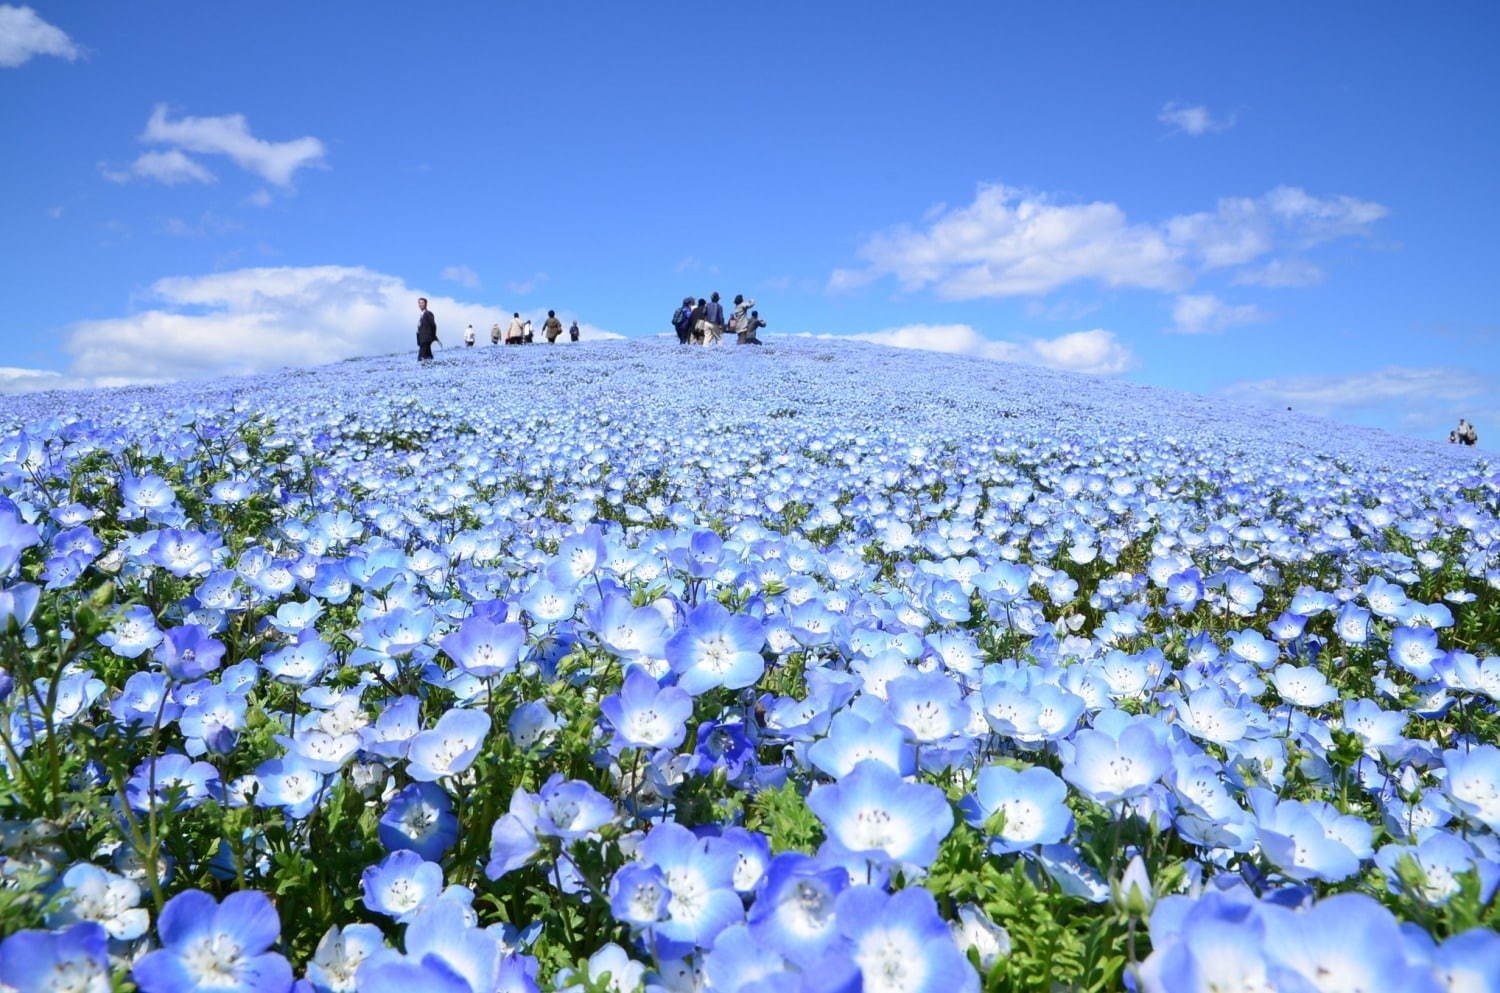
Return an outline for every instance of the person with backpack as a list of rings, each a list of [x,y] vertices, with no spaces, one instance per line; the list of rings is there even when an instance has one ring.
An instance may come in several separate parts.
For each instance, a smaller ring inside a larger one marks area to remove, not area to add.
[[[493,323],[490,334],[490,338],[492,345],[497,345],[501,342],[502,332],[499,323]]]
[[[684,298],[680,307],[674,311],[671,322],[680,344],[688,344],[692,341],[694,300],[689,296]]]
[[[547,341],[550,344],[554,344],[558,337],[562,336],[563,330],[561,322],[556,316],[554,311],[549,310],[548,315],[543,327],[543,331]]]
[[[1473,425],[1464,418],[1460,418],[1459,424],[1457,429],[1454,433],[1458,442],[1466,446],[1472,446],[1477,445],[1477,432]]]
[[[420,315],[416,334],[419,364],[433,361],[432,345],[439,341],[435,316],[427,308],[428,301],[424,296],[417,300]]]
[[[736,334],[737,342],[741,344],[745,344],[746,328],[751,308],[755,306],[755,300],[746,301],[743,295],[736,295],[734,302],[734,308],[729,323],[729,329]]]

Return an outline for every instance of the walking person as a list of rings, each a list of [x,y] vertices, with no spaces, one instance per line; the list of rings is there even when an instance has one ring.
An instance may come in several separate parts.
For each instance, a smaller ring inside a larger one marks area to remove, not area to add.
[[[673,314],[672,324],[680,344],[690,344],[693,336],[694,306],[694,297],[688,296],[683,299],[682,304]]]
[[[549,310],[547,318],[543,326],[543,332],[548,343],[553,345],[563,332],[563,327],[560,320],[556,316],[554,311]]]
[[[724,314],[719,295],[716,291],[713,292],[704,312],[704,319],[707,324],[704,341],[704,345],[715,345],[720,343],[724,328]]]
[[[747,326],[749,319],[749,313],[756,303],[753,299],[748,301],[741,295],[736,295],[734,302],[734,307],[728,328],[736,334],[738,344],[746,343]]]
[[[506,331],[505,340],[507,345],[517,345],[523,343],[525,332],[524,324],[518,312],[515,312]]]
[[[427,308],[428,302],[425,297],[419,297],[417,303],[420,315],[416,334],[418,349],[418,363],[425,363],[433,360],[432,347],[433,343],[438,341],[437,324],[434,315]]]
[[[689,322],[691,344],[703,344],[705,339],[705,331],[707,326],[705,316],[708,302],[703,298],[699,298],[690,315]]]
[[[497,345],[501,342],[502,332],[499,323],[493,323],[490,333],[490,338],[492,345]]]
[[[476,334],[473,325],[468,324],[464,333],[464,341],[466,349],[474,346],[476,339]]]
[[[1473,425],[1464,418],[1460,418],[1458,427],[1454,433],[1459,444],[1467,446],[1473,446],[1477,444],[1477,432]]]
[[[571,324],[568,330],[569,339],[573,342],[578,342],[581,336],[581,332],[578,321],[575,319]]]

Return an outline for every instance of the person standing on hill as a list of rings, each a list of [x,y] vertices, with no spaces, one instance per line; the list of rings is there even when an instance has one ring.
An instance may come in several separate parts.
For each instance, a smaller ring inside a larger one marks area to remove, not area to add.
[[[563,327],[560,321],[556,316],[554,311],[549,310],[548,315],[543,327],[543,331],[546,339],[549,344],[553,344],[563,334]]]
[[[469,324],[466,328],[463,338],[466,347],[473,347],[476,340],[476,334],[473,325]]]
[[[704,345],[714,345],[720,342],[724,328],[724,314],[719,295],[717,291],[713,292],[704,312],[704,319],[708,326],[705,328]]]
[[[432,347],[433,343],[438,341],[437,327],[435,316],[427,309],[428,301],[424,296],[417,300],[420,315],[416,334],[418,349],[418,362],[429,362],[433,360]]]
[[[581,332],[578,321],[574,319],[568,330],[570,341],[575,342],[579,341],[581,336]]]
[[[680,344],[690,344],[693,336],[694,304],[694,298],[689,296],[684,298],[681,306],[673,313],[672,324]]]
[[[524,323],[520,317],[519,312],[515,312],[506,332],[505,339],[507,345],[517,345],[523,343],[525,332]]]
[[[743,295],[736,295],[734,302],[734,307],[729,325],[730,330],[736,333],[738,343],[742,344],[746,342],[747,326],[751,309],[756,305],[756,301],[752,299],[747,301]]]

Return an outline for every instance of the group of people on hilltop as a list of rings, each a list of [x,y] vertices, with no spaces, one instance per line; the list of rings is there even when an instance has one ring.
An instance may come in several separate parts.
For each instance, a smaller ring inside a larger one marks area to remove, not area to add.
[[[1477,444],[1477,432],[1473,425],[1464,418],[1460,418],[1458,427],[1449,433],[1448,441],[1452,444],[1462,444],[1468,446],[1473,446]]]
[[[709,299],[685,297],[681,306],[672,313],[671,324],[681,344],[714,345],[720,343],[726,331],[735,334],[738,344],[763,345],[756,332],[767,324],[755,309],[755,300],[747,300],[741,295],[736,295],[731,315],[726,325],[719,294],[714,291]]]
[[[534,336],[531,320],[522,318],[519,312],[515,312],[503,336],[506,345],[533,344]],[[550,310],[543,324],[543,335],[549,344],[556,342],[564,333],[561,321],[556,316],[554,311]],[[578,323],[575,319],[566,332],[570,340],[574,342],[579,341],[581,334]],[[502,339],[500,324],[494,323],[490,332],[491,344],[499,344]],[[470,338],[472,330],[471,325],[466,334],[466,344],[472,344]]]
[[[432,346],[436,343],[440,344],[435,316],[428,308],[428,300],[422,296],[417,302],[419,313],[419,321],[416,334],[418,349],[418,361],[423,363],[433,361]],[[549,310],[542,329],[543,335],[548,343],[554,343],[566,333],[570,341],[576,342],[580,340],[581,334],[578,321],[574,320],[566,332],[554,311]],[[506,345],[515,345],[532,343],[534,339],[531,320],[521,318],[520,312],[515,312],[504,335]],[[464,347],[473,347],[477,341],[474,326],[470,323],[463,332]],[[498,345],[502,338],[500,324],[494,323],[490,333],[491,344]]]

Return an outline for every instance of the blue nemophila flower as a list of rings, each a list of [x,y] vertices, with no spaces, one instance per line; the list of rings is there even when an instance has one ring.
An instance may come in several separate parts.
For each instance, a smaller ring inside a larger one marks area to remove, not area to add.
[[[523,750],[547,747],[564,724],[547,706],[543,699],[522,703],[513,710],[507,724],[507,729],[514,743]]]
[[[1435,906],[1445,904],[1460,891],[1459,877],[1466,873],[1475,872],[1479,885],[1478,898],[1481,904],[1487,904],[1500,883],[1500,865],[1478,855],[1470,843],[1452,834],[1436,830],[1414,845],[1385,845],[1375,855],[1375,863],[1385,875],[1388,889],[1393,893],[1408,892],[1425,903]]]
[[[423,608],[411,609],[403,607],[396,607],[362,623],[361,635],[366,646],[384,654],[396,657],[408,654],[425,643],[432,631],[436,620],[431,610]]]
[[[835,910],[837,898],[849,885],[849,875],[843,868],[826,864],[801,853],[787,852],[776,855],[768,865],[763,885],[748,915],[749,928],[758,941],[805,969],[811,968],[832,948],[839,938]]]
[[[883,707],[868,718],[851,709],[841,710],[832,718],[827,735],[807,747],[807,759],[815,768],[836,779],[849,774],[860,762],[868,759],[881,762],[902,776],[913,775],[916,770],[915,744]]]
[[[411,739],[407,752],[408,763],[407,772],[413,779],[426,782],[461,773],[468,769],[478,755],[490,728],[490,717],[482,711],[462,708],[446,712],[432,729],[421,732]]]
[[[357,993],[356,976],[359,966],[371,955],[385,948],[383,933],[373,924],[357,923],[340,928],[333,925],[322,937],[306,969],[307,982],[315,993]]]
[[[255,805],[261,807],[282,807],[293,819],[305,818],[321,800],[325,791],[325,777],[298,755],[289,753],[284,757],[265,761],[254,770],[258,787],[254,797]]]
[[[1411,953],[1394,917],[1370,897],[1359,893],[1341,893],[1327,898],[1306,909],[1291,910],[1273,905],[1264,906],[1265,948],[1273,961],[1312,989],[1377,990],[1436,990],[1431,973],[1419,957]],[[1279,985],[1295,989],[1293,976],[1285,976]]]
[[[998,854],[1014,852],[1036,845],[1051,844],[1062,840],[1072,828],[1072,815],[1065,803],[1067,792],[1066,784],[1047,768],[1033,767],[1018,771],[1009,767],[992,765],[982,769],[976,778],[974,791],[960,802],[959,807],[969,824],[988,833],[990,850]]]
[[[733,614],[717,601],[709,600],[692,609],[688,614],[684,625],[665,645],[665,655],[677,677],[678,686],[687,693],[697,695],[719,686],[731,689],[741,689],[756,682],[764,671],[764,660],[760,653],[765,641],[763,625],[757,618],[744,614]]]
[[[120,657],[134,659],[162,642],[163,636],[150,609],[144,606],[137,605],[126,610],[117,618],[112,628],[99,636],[99,642]]]
[[[915,742],[923,744],[937,742],[963,730],[969,719],[969,711],[959,685],[939,669],[928,672],[911,671],[889,681],[885,688],[888,709],[895,721],[906,729]]]
[[[608,888],[611,912],[616,920],[638,930],[649,928],[666,919],[670,894],[667,888],[665,875],[658,865],[640,862],[630,862],[617,871],[611,879]]]
[[[485,869],[488,878],[495,880],[528,864],[542,850],[537,828],[540,815],[539,803],[537,797],[518,787],[512,794],[509,811],[496,820],[492,827],[490,857]]]
[[[1157,732],[1160,723],[1149,719],[1134,720],[1120,726],[1115,734],[1099,730],[1100,720],[1096,718],[1096,728],[1080,730],[1071,738],[1071,753],[1062,770],[1063,778],[1091,798],[1103,804],[1110,804],[1143,794],[1157,781],[1170,765],[1171,753]]]
[[[41,537],[37,528],[23,519],[19,513],[12,509],[0,510],[0,577],[8,576],[15,567],[22,552],[41,543]]]
[[[437,900],[443,890],[443,875],[441,867],[436,863],[425,859],[415,851],[401,850],[391,853],[379,863],[365,869],[360,879],[364,905],[373,912],[389,916],[398,923],[407,923],[429,902]]]
[[[170,699],[170,685],[166,675],[154,672],[138,671],[128,678],[119,695],[109,702],[108,706],[111,713],[121,724],[151,726],[159,720],[165,726],[176,720],[182,712],[183,707]]]
[[[207,629],[198,624],[187,624],[167,629],[155,649],[154,657],[174,680],[189,681],[199,679],[218,668],[226,651],[226,645],[212,637]]]
[[[1437,632],[1429,628],[1418,628],[1401,625],[1392,630],[1388,656],[1392,662],[1421,681],[1431,679],[1435,674],[1434,665],[1445,655],[1438,645]]]
[[[1341,814],[1329,804],[1278,798],[1268,791],[1257,789],[1250,793],[1262,850],[1268,859],[1289,877],[1300,881],[1311,880],[1338,882],[1351,876],[1358,870],[1362,860],[1371,857],[1372,827],[1358,816]]]
[[[1321,671],[1311,666],[1297,666],[1283,662],[1272,671],[1272,681],[1282,699],[1291,705],[1308,708],[1322,707],[1338,699],[1338,692],[1329,682]]]
[[[141,896],[140,886],[134,881],[89,863],[77,863],[69,868],[62,876],[60,898],[45,917],[49,927],[58,928],[90,920],[103,927],[110,938],[117,941],[131,941],[146,932],[150,922],[148,911],[137,906]]]
[[[525,629],[519,624],[498,622],[482,615],[475,615],[465,620],[458,630],[441,639],[442,648],[467,674],[482,678],[488,678],[511,671],[518,663],[526,638]]]
[[[849,955],[858,966],[865,990],[874,993],[973,993],[979,989],[979,976],[958,947],[947,924],[940,918],[933,894],[920,887],[909,887],[890,895],[874,887],[861,885],[848,889],[839,896],[836,908],[839,930],[850,945]]]
[[[157,930],[163,947],[144,955],[132,968],[131,975],[143,993],[188,993],[208,989],[237,993],[285,993],[292,985],[292,972],[285,958],[269,950],[280,936],[279,915],[265,894],[254,890],[231,893],[219,904],[210,895],[199,890],[188,890],[170,899],[162,911]]]
[[[611,941],[592,954],[586,962],[583,977],[578,976],[572,969],[560,969],[554,981],[558,993],[582,993],[586,988],[605,993],[630,993],[645,988],[646,968],[644,964],[632,960],[627,951]],[[587,986],[578,979],[587,980]],[[739,987],[723,986],[728,989]]]
[[[576,591],[571,587],[561,587],[543,578],[534,583],[519,600],[520,605],[540,625],[545,627],[554,625],[572,616],[577,606],[578,599]]]
[[[1471,821],[1483,825],[1493,831],[1500,831],[1500,749],[1491,744],[1482,744],[1468,750],[1452,749],[1443,752],[1443,766],[1446,773],[1443,788],[1458,809]]]
[[[506,953],[496,933],[475,926],[473,911],[462,902],[442,898],[423,908],[405,928],[405,955],[389,949],[377,949],[366,958],[355,973],[359,993],[449,993],[482,993],[537,993],[535,959]]]
[[[19,628],[25,628],[30,621],[40,600],[40,589],[33,584],[19,583],[0,591],[0,631],[5,631],[12,622]]]
[[[158,805],[167,810],[195,807],[210,799],[216,799],[221,795],[222,787],[219,773],[215,767],[205,762],[194,762],[184,755],[176,753],[169,753],[148,759],[137,766],[126,785],[126,795],[132,809],[144,812]]]
[[[696,773],[709,776],[715,769],[722,769],[726,780],[731,783],[740,783],[755,767],[757,758],[754,745],[747,734],[745,723],[736,719],[720,722],[706,721],[697,726],[695,733],[696,744],[694,754],[697,760]]]
[[[686,722],[692,712],[692,697],[678,686],[663,687],[644,670],[632,667],[626,674],[620,690],[600,700],[600,711],[609,722],[613,733],[611,747],[616,750],[627,748],[676,748],[686,738]]]
[[[406,757],[411,740],[421,731],[420,716],[420,700],[413,696],[402,696],[388,702],[373,725],[361,729],[362,747],[367,751],[385,758],[402,759]]]
[[[538,813],[535,830],[538,835],[559,838],[565,845],[589,836],[614,820],[616,813],[613,803],[589,784],[580,780],[564,780],[562,774],[556,772],[543,785],[538,794]]]
[[[457,840],[460,825],[450,796],[434,783],[410,783],[392,798],[379,822],[378,833],[381,842],[390,852],[408,848],[430,862],[437,862]]]
[[[852,772],[834,784],[815,787],[807,798],[807,806],[820,818],[830,839],[850,853],[864,855],[880,863],[896,862],[923,870],[935,859],[938,846],[953,828],[953,810],[939,787],[906,781],[881,762],[867,760],[859,763]]]
[[[0,987],[20,993],[110,993],[112,987],[106,932],[98,924],[86,921],[59,931],[21,930],[0,941]]]
[[[261,660],[261,666],[270,676],[278,681],[298,686],[309,686],[320,678],[331,659],[332,651],[328,643],[322,639],[314,628],[307,628],[300,632],[295,643],[271,653]]]
[[[191,703],[183,706],[177,725],[186,739],[184,746],[190,756],[198,757],[208,752],[227,754],[234,747],[237,732],[245,726],[248,708],[248,693],[235,692],[221,683],[210,685]]]
[[[178,578],[206,576],[214,567],[216,554],[222,551],[222,540],[216,535],[209,535],[197,531],[168,528],[158,532],[147,554],[147,560],[165,569]]]
[[[733,886],[736,856],[732,848],[718,838],[699,838],[686,828],[674,822],[665,822],[653,828],[641,842],[638,856],[646,863],[655,865],[661,870],[669,896],[666,919],[648,929],[659,958],[671,958],[686,954],[696,948],[707,948],[722,930],[744,919],[743,902]]]
[[[625,659],[641,660],[663,656],[669,632],[668,622],[661,612],[650,606],[636,607],[628,596],[609,594],[600,605],[587,611],[585,616],[591,633],[605,648]]]

